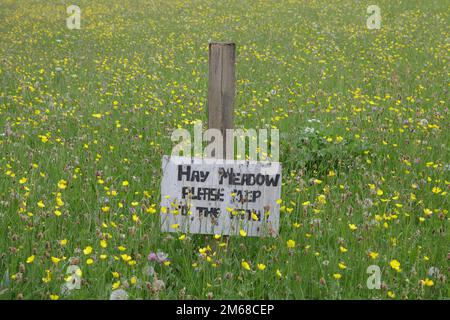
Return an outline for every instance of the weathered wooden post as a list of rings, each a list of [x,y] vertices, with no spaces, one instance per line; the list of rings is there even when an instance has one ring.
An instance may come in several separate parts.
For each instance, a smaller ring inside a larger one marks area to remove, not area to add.
[[[218,234],[223,236],[222,241],[229,242],[229,235],[252,236],[277,236],[279,228],[279,200],[281,196],[281,166],[277,162],[271,171],[262,171],[268,166],[262,162],[256,163],[243,160],[234,160],[233,135],[227,137],[227,130],[234,129],[234,103],[236,92],[235,59],[235,43],[209,43],[208,116],[208,128],[218,130],[222,133],[223,145],[225,164],[217,159],[220,155],[217,151],[219,140],[209,142],[208,146],[213,145],[206,155],[216,158],[212,161],[193,161],[192,157],[178,157],[164,156],[162,161],[163,177],[161,184],[161,230],[165,232],[179,232],[197,234]],[[203,136],[219,139],[218,131],[208,132]],[[179,158],[183,158],[185,162],[180,164]],[[210,241],[208,236],[206,242]]]
[[[226,129],[234,129],[234,103],[236,91],[235,62],[235,43],[223,43],[211,42],[209,45],[209,68],[208,91],[208,128],[213,128],[221,130],[224,144],[223,145],[224,158],[228,157],[232,158],[232,155],[227,153]]]

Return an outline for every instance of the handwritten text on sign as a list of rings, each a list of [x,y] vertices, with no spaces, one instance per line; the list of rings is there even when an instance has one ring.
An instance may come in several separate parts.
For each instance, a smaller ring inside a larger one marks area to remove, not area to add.
[[[181,232],[207,234],[236,235],[242,230],[249,236],[278,236],[279,220],[279,203],[277,203],[281,196],[281,165],[276,162],[269,163],[228,160],[217,160],[209,159],[205,161],[195,158],[163,156],[163,177],[161,185],[161,230],[167,232]],[[266,170],[268,166],[271,170]]]

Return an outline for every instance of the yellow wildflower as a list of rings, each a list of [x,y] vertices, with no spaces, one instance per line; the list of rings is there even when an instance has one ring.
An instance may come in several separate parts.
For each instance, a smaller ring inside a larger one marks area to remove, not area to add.
[[[340,252],[344,253],[348,251],[348,249],[342,246],[339,247]]]
[[[51,261],[55,264],[58,264],[59,263],[61,259],[56,257],[51,257]]]
[[[391,260],[390,263],[391,268],[397,271],[397,272],[401,272],[400,263],[399,261],[394,259],[395,260]]]
[[[63,190],[67,188],[67,182],[64,180],[60,180],[58,183],[58,188]]]
[[[243,261],[242,260],[241,265],[244,269],[249,271],[250,270],[251,270],[249,263],[245,261]]]
[[[379,255],[379,253],[375,252],[371,252],[373,251],[369,252],[370,259],[371,257],[374,261]]]
[[[114,290],[118,289],[121,283],[120,281],[116,281],[118,282],[114,282],[112,285],[112,290]]]
[[[266,265],[261,263],[258,263],[257,265],[258,269],[262,271],[266,269]]]
[[[294,248],[296,246],[296,242],[293,240],[288,240],[287,243],[287,247],[291,249],[292,248]]]
[[[420,281],[420,282],[423,286],[427,286],[430,287],[434,285],[434,284],[433,280],[427,278],[425,279]]]
[[[84,254],[87,255],[91,254],[93,250],[94,249],[90,246],[87,246],[83,251]]]

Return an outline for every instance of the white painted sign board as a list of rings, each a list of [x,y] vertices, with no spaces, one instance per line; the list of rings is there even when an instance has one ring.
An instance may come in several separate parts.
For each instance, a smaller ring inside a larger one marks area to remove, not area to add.
[[[162,161],[163,177],[161,184],[161,231],[166,232],[177,232],[205,234],[238,235],[242,229],[249,236],[277,236],[279,228],[279,200],[281,196],[281,185],[282,181],[281,164],[277,162],[266,163],[252,161],[206,159],[172,156],[164,156]]]

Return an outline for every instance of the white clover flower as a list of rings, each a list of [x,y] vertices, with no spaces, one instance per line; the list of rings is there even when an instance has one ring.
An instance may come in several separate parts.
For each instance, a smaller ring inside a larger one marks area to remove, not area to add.
[[[315,129],[310,127],[306,127],[305,129],[304,127],[304,133],[310,134],[311,133],[315,133]]]

